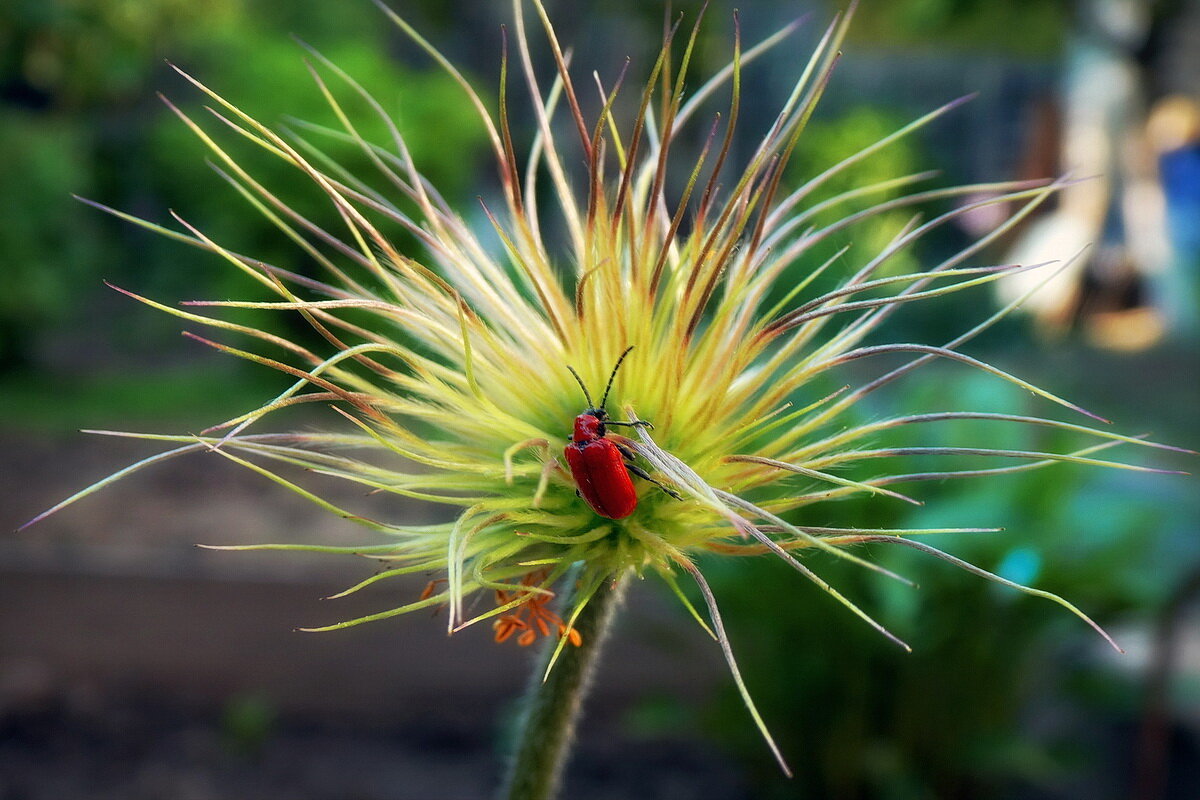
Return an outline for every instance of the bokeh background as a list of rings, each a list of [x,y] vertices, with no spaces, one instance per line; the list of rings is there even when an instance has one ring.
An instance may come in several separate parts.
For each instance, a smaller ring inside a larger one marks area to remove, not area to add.
[[[916,592],[813,558],[814,566],[915,646],[904,656],[782,565],[768,559],[707,564],[748,682],[798,776],[783,780],[733,692],[719,653],[660,587],[637,585],[597,683],[566,784],[570,798],[1192,798],[1200,796],[1200,498],[1195,479],[1058,466],[974,483],[922,484],[920,510],[867,501],[829,506],[830,521],[874,527],[1002,525],[1004,533],[936,543],[990,570],[1064,595],[1111,629],[1129,652],[1119,657],[1063,610],[903,552],[877,554],[921,584]],[[305,635],[291,629],[375,611],[419,591],[424,579],[322,604],[370,567],[288,554],[211,554],[194,543],[352,541],[357,532],[218,458],[196,456],[142,473],[25,532],[0,535],[0,798],[471,798],[489,795],[531,654],[474,630],[447,640],[440,625],[418,615],[331,634]],[[194,432],[272,397],[280,377],[179,338],[179,324],[104,287],[104,280],[163,301],[244,296],[250,287],[217,259],[136,229],[71,199],[73,193],[167,225],[171,208],[223,244],[280,265],[306,266],[287,242],[245,206],[208,166],[203,148],[154,95],[160,91],[201,119],[203,102],[164,62],[177,62],[259,118],[317,137],[303,122],[333,123],[293,36],[312,44],[370,88],[399,122],[421,167],[469,217],[496,185],[477,123],[456,88],[366,0],[6,0],[0,11],[0,527],[7,531],[86,484],[153,451],[132,441],[84,436],[79,428]],[[978,90],[973,102],[859,167],[831,192],[928,167],[942,170],[941,185],[1072,173],[1087,178],[980,261],[1063,259],[1090,242],[1088,253],[1028,311],[973,343],[972,353],[1115,420],[1120,431],[1200,449],[1200,295],[1200,4],[1190,0],[894,0],[862,3],[844,57],[792,170],[798,182],[942,103]],[[646,72],[663,28],[662,3],[548,3],[563,41],[576,45],[575,63],[611,76],[630,55],[632,76]],[[737,4],[748,43],[811,11],[803,29],[748,71],[741,126],[748,136],[766,129],[835,5],[804,0],[750,0]],[[489,94],[496,84],[506,4],[405,0],[393,4]],[[926,368],[862,410],[870,416],[957,406],[1014,413],[1048,412],[1012,388],[954,365]],[[981,291],[898,313],[889,338],[940,344],[983,317],[1000,301]],[[996,447],[1072,448],[1070,437],[978,425],[942,430],[946,441]],[[697,74],[712,72],[730,58],[732,2],[713,0],[698,53]],[[330,212],[283,167],[244,149],[255,176],[318,219]],[[858,264],[906,219],[886,216],[835,241]],[[952,251],[988,220],[972,220],[927,239],[908,268]],[[1125,457],[1169,469],[1196,470],[1194,456],[1130,452]],[[383,510],[412,520],[444,512],[416,506]],[[365,175],[370,165],[348,148],[343,163]],[[690,22],[698,4],[675,2]],[[516,114],[519,141],[532,123]]]

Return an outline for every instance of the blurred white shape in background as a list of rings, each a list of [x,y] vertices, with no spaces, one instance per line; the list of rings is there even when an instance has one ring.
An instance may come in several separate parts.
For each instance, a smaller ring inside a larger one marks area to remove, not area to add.
[[[1167,288],[1179,266],[1168,243],[1167,210],[1152,149],[1145,134],[1145,106],[1142,68],[1136,58],[1150,31],[1150,4],[1134,0],[1081,0],[1076,5],[1076,19],[1066,51],[1060,106],[1062,129],[1060,144],[1061,170],[1079,181],[1062,190],[1057,208],[1031,221],[1020,233],[1005,261],[1031,264],[1065,257],[1091,245],[1087,258],[1080,259],[1024,305],[1044,333],[1059,333],[1080,321],[1094,344],[1117,349],[1140,349],[1156,343],[1164,333],[1164,307],[1177,293]],[[998,283],[1000,299],[1007,303],[1027,291],[1043,277],[1034,271],[1017,274]],[[1173,323],[1182,324],[1182,313],[1165,315]]]

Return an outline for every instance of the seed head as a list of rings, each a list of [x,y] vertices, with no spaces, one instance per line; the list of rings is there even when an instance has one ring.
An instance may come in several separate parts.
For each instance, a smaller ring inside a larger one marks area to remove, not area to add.
[[[852,545],[884,542],[927,552],[993,581],[1053,600],[1101,630],[1065,599],[993,575],[919,541],[932,531],[840,528],[829,501],[856,495],[918,504],[899,489],[913,483],[1039,468],[1059,461],[1140,470],[1092,456],[1114,444],[1159,444],[1048,418],[955,410],[855,423],[858,401],[938,358],[986,372],[1076,413],[1093,414],[962,352],[971,339],[1010,312],[1020,299],[949,342],[878,344],[869,337],[898,309],[1030,269],[1054,275],[1055,265],[979,265],[976,256],[1050,198],[1064,181],[1005,183],[918,190],[827,222],[837,208],[929,179],[927,174],[900,176],[811,202],[826,182],[961,104],[948,103],[793,188],[786,171],[838,58],[850,14],[830,24],[781,109],[741,164],[734,164],[734,130],[759,122],[739,119],[743,68],[792,34],[795,24],[743,51],[735,19],[731,62],[707,80],[689,74],[699,27],[670,29],[640,88],[626,89],[626,73],[577,84],[540,0],[532,6],[558,70],[549,80],[534,69],[523,2],[514,6],[517,64],[529,91],[537,134],[522,148],[509,128],[510,57],[505,46],[496,114],[456,68],[392,10],[383,11],[457,81],[479,116],[498,165],[503,203],[481,203],[488,225],[474,230],[422,174],[391,119],[354,79],[313,51],[313,78],[343,126],[315,132],[359,146],[379,173],[371,180],[348,174],[304,136],[273,130],[186,73],[185,77],[213,102],[216,120],[321,189],[341,219],[341,230],[327,230],[282,202],[195,120],[166,102],[211,151],[222,178],[325,272],[319,279],[227,249],[182,219],[175,232],[106,208],[123,219],[210,251],[278,296],[271,302],[194,301],[183,310],[119,291],[238,343],[200,342],[293,376],[294,384],[269,401],[200,435],[147,436],[176,446],[66,500],[60,507],[139,467],[190,451],[216,452],[374,533],[362,546],[306,548],[384,560],[388,567],[338,595],[399,575],[433,572],[441,576],[405,605],[316,630],[341,628],[443,605],[450,631],[487,621],[500,641],[557,637],[559,648],[580,642],[572,622],[597,588],[630,572],[658,575],[720,643],[753,717],[771,741],[739,677],[716,604],[694,556],[774,554],[890,639],[907,646],[812,570],[803,557],[816,550],[903,581],[857,553]],[[602,387],[613,428],[605,436],[654,482],[635,476],[636,508],[620,520],[599,515],[563,456],[573,419],[586,409],[576,378],[592,390]],[[1049,426],[1099,440],[1072,453],[949,447],[886,447],[876,444],[891,430],[966,418],[986,424]],[[383,493],[455,507],[453,519],[432,526],[370,519],[334,505],[277,473],[278,465],[297,465]],[[977,241],[918,272],[888,272],[922,237],[987,204],[1015,209]],[[898,209],[913,209],[911,220],[865,264],[814,256],[830,240]],[[298,314],[328,344],[323,351],[219,316],[219,307]],[[1005,466],[915,473],[861,470],[912,455],[1002,457]],[[307,402],[332,406],[327,432],[261,433],[275,411]],[[365,141],[342,106],[339,90],[358,96],[378,112],[392,133],[388,144]],[[909,359],[858,386],[843,386],[839,366],[889,354]],[[573,606],[558,616],[546,604],[569,571],[578,583]],[[680,577],[699,586],[709,622],[686,600]],[[917,211],[939,201],[981,197],[926,219]],[[697,129],[702,143],[684,164],[672,152]],[[420,245],[416,251],[397,245],[383,230],[397,225]],[[634,93],[632,120],[618,117],[616,98]],[[464,602],[474,594],[495,600],[479,609]]]

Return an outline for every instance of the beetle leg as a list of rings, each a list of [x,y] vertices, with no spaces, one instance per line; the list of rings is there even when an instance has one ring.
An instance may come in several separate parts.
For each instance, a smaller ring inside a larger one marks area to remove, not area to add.
[[[627,445],[620,441],[612,440],[614,444],[620,452],[626,461],[633,462],[635,455],[634,451]]]
[[[652,477],[641,467],[634,463],[635,453],[630,447],[622,443],[613,441],[615,445],[622,454],[626,460],[626,466],[629,471],[641,478],[654,484],[673,497],[678,500],[683,500],[682,496],[677,493]]]
[[[606,420],[604,423],[605,426],[612,426],[643,427],[649,430],[653,430],[654,426],[651,422],[644,420],[620,421]]]
[[[683,500],[683,497],[678,493],[652,477],[643,469],[639,466],[635,464],[630,463],[625,465],[629,471],[646,481],[652,483],[677,500]]]

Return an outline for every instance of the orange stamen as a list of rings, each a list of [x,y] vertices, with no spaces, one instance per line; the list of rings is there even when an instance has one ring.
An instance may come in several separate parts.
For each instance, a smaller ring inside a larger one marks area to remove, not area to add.
[[[447,582],[445,578],[430,580],[421,593],[419,597],[420,600],[425,600],[433,595],[438,585]]]
[[[511,638],[516,631],[521,630],[516,642],[524,648],[536,641],[539,635],[549,637],[553,629],[574,646],[581,646],[582,638],[577,630],[567,628],[560,616],[547,607],[553,595],[529,592],[529,588],[539,585],[544,581],[547,574],[546,569],[526,574],[512,591],[502,590],[494,591],[497,606],[505,605],[524,596],[524,602],[516,607],[511,612],[500,617],[493,623],[494,639],[498,644]]]

